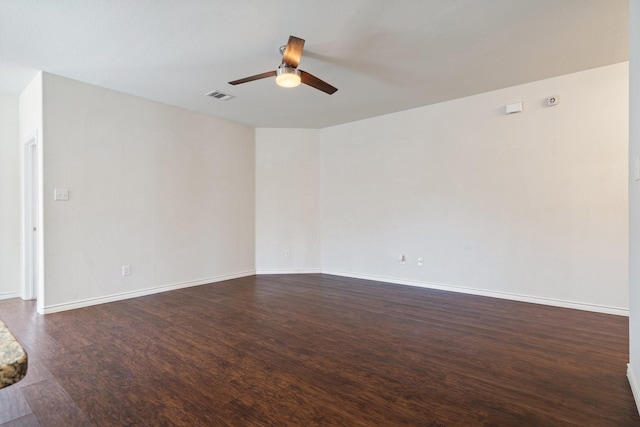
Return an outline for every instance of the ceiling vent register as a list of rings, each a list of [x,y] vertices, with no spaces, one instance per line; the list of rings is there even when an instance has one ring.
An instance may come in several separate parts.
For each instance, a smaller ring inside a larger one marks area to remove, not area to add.
[[[227,101],[233,98],[234,98],[234,96],[220,92],[221,91],[214,91],[207,93],[207,95],[208,96],[218,99],[222,101]]]

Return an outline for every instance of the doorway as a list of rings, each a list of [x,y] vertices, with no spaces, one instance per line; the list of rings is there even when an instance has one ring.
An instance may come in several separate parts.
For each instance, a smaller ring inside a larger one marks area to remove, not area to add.
[[[40,289],[41,276],[40,263],[40,213],[39,156],[38,134],[36,130],[23,144],[23,195],[22,216],[23,228],[22,241],[23,245],[22,264],[23,268],[22,275],[22,288],[21,297],[26,300],[37,299],[41,296]],[[43,301],[38,301],[39,306]]]

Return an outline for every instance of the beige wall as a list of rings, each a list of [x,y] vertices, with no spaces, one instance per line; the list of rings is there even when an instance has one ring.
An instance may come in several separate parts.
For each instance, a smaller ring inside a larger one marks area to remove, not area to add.
[[[319,131],[312,129],[256,129],[256,268],[259,273],[298,272],[307,272],[320,271],[319,196],[320,181],[319,172]]]
[[[0,95],[0,237],[0,299],[18,296],[20,290],[20,156],[19,146],[20,148],[18,114],[18,96]]]
[[[315,250],[320,235],[320,265],[323,272],[620,314],[628,313],[628,204],[627,189],[628,63],[623,63],[320,130],[258,129],[256,133],[257,152],[257,270],[291,272],[315,268],[316,262],[293,262],[284,256],[286,249],[294,247],[289,255]],[[523,100],[524,113],[505,116],[504,105]],[[546,107],[546,97],[559,96],[560,104]],[[401,265],[397,256],[405,254],[407,261]],[[319,139],[319,162],[315,158]],[[320,216],[313,210],[319,205]]]
[[[36,150],[37,158],[34,166],[37,182],[36,186],[39,193],[42,187],[43,119],[42,115],[43,111],[43,74],[39,72],[19,96],[19,136],[21,145],[19,162],[22,172],[22,167],[26,153],[24,143],[35,140],[37,148]],[[44,296],[43,278],[44,264],[44,245],[39,244],[37,250],[33,252],[34,260],[40,273],[37,278],[36,294],[38,298],[37,305],[39,312],[43,312]],[[38,213],[36,226],[37,230],[35,241],[43,242],[43,209],[42,205],[43,201],[42,195],[38,193],[35,209]],[[26,260],[27,252],[25,246],[21,244],[20,253],[21,282],[31,282],[26,277],[26,270],[31,268]],[[28,226],[21,220],[21,241]],[[25,186],[22,178],[20,188],[22,192]],[[22,295],[28,295],[33,292],[29,291]]]
[[[629,306],[628,291],[627,219],[628,63],[609,66],[321,130],[321,225],[322,269],[326,272],[584,308],[625,314]],[[504,115],[504,104],[524,101],[524,113]],[[551,95],[560,96],[560,105],[547,107],[544,100]],[[402,253],[408,258],[404,265],[396,261]],[[424,267],[416,265],[419,257],[424,258]]]
[[[44,73],[44,184],[45,311],[54,311],[94,302],[100,302],[254,273],[255,181],[255,157],[254,130],[250,127]],[[68,188],[70,197],[68,202],[53,201],[55,188]],[[123,265],[130,265],[131,275],[123,277],[120,270]]]
[[[621,313],[628,309],[627,205],[628,69],[623,63],[321,130],[295,129],[255,129],[48,74],[44,74],[44,131],[43,135],[46,307],[51,311],[253,273],[317,271]],[[504,116],[504,104],[524,100],[524,113]],[[53,188],[69,188],[69,202],[53,202]],[[543,101],[550,95],[560,96],[560,105],[546,108]],[[121,276],[121,265],[131,265],[131,276]],[[401,253],[408,258],[404,265],[396,260]],[[424,267],[417,266],[417,257],[424,258]]]

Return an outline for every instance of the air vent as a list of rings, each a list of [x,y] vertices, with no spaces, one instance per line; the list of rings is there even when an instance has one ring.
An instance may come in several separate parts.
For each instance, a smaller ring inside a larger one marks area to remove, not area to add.
[[[213,97],[220,100],[225,101],[232,99],[234,96],[217,91],[213,91],[209,93],[207,93],[207,96]]]

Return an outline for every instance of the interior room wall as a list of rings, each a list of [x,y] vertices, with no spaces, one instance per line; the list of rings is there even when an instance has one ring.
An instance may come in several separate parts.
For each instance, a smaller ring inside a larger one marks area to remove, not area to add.
[[[319,165],[319,131],[312,129],[269,129],[261,128],[256,130],[256,270],[260,273],[270,273],[319,272],[321,267],[320,256],[319,211],[319,190],[320,186]]]
[[[20,167],[18,101],[18,97],[0,94],[0,237],[0,288],[0,299],[16,297],[20,291]]]
[[[255,273],[255,149],[253,128],[45,73],[43,85],[44,103],[44,179],[45,311],[49,312],[251,274]],[[69,201],[54,201],[54,189],[68,189]],[[122,266],[129,266],[130,275],[122,275]]]
[[[321,172],[321,255],[323,272],[360,277],[625,314],[628,308],[628,186],[627,175],[628,107],[628,63],[622,63],[325,129],[320,134]],[[505,115],[505,105],[522,101],[525,109],[521,113]],[[555,106],[546,106],[546,99],[554,95],[561,101]],[[406,256],[406,263],[399,262],[399,255]]]
[[[628,371],[628,376],[636,403],[640,407],[640,356],[640,182],[636,178],[636,163],[640,158],[640,77],[640,16],[640,2],[636,0],[631,0],[629,4],[630,27],[629,38],[630,42],[629,53],[629,73],[630,77],[629,86],[630,106],[629,151],[629,254],[630,280],[629,284],[630,306],[629,332],[630,350],[630,361]]]
[[[18,114],[19,128],[19,153],[20,183],[19,187],[20,197],[20,203],[18,208],[22,213],[24,184],[22,176],[25,151],[24,143],[35,138],[37,143],[37,162],[38,188],[42,188],[42,157],[44,140],[43,135],[43,73],[38,72],[33,79],[21,93],[18,102],[19,110]],[[19,249],[20,265],[20,280],[21,284],[25,282],[25,249],[22,243],[24,226],[24,222],[20,214],[20,245]],[[40,213],[37,228],[37,240],[43,242],[43,205],[42,193],[38,195],[37,209]],[[37,306],[39,312],[44,312],[44,278],[42,273],[37,279],[37,293],[38,297]],[[44,272],[44,245],[40,244],[36,255],[39,272]]]

